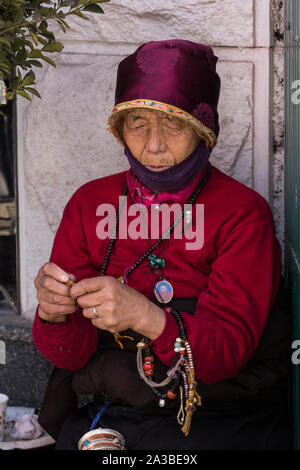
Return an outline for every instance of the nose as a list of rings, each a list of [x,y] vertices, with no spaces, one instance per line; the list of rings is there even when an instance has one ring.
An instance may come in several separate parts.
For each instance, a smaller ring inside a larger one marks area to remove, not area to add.
[[[166,150],[166,146],[162,137],[159,125],[155,124],[149,127],[148,131],[146,147],[147,152],[154,154],[156,154],[167,151]]]

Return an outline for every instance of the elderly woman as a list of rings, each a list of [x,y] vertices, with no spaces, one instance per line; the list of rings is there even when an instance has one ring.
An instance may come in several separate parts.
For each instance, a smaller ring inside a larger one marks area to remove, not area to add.
[[[76,191],[66,206],[54,243],[50,261],[41,268],[35,280],[39,305],[33,327],[33,335],[37,348],[55,367],[46,392],[39,422],[57,439],[56,449],[76,449],[80,437],[95,427],[114,429],[124,436],[126,449],[268,449],[289,448],[290,440],[286,407],[286,382],[288,374],[289,322],[278,304],[281,269],[280,247],[274,233],[273,217],[267,202],[257,193],[226,175],[208,162],[210,154],[216,144],[219,131],[217,108],[221,82],[216,71],[217,58],[210,47],[184,40],[170,40],[146,43],[119,64],[116,91],[116,103],[109,121],[109,128],[123,146],[130,166],[129,170],[89,182]],[[162,228],[155,214],[175,204],[178,210]],[[94,399],[87,405],[77,409],[77,394],[92,394]],[[144,236],[137,237],[135,214],[140,210],[139,222]],[[114,208],[115,219],[104,217],[109,208]],[[191,233],[200,239],[191,244]],[[160,230],[153,237],[153,228]]]

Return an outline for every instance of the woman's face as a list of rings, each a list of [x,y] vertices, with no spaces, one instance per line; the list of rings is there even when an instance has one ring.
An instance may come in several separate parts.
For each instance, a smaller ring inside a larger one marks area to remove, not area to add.
[[[175,117],[159,111],[138,108],[129,112],[124,116],[123,132],[123,136],[126,143],[134,157],[147,168],[153,171],[162,171],[185,160],[195,149],[199,143],[200,139],[192,128],[179,119]]]

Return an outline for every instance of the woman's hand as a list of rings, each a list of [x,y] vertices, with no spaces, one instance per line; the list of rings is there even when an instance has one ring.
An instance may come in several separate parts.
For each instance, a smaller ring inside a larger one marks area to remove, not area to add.
[[[71,274],[67,273],[54,263],[45,263],[39,271],[34,282],[37,292],[37,297],[39,304],[38,314],[40,318],[49,322],[57,323],[64,322],[68,314],[74,313],[77,309],[76,302],[70,295],[70,288],[65,283],[70,280],[75,281],[75,277]]]
[[[154,304],[143,295],[134,289],[123,284],[115,278],[108,276],[102,276],[82,280],[71,287],[70,292],[71,296],[83,310],[83,315],[92,321],[93,325],[100,329],[115,333],[131,329],[153,340],[157,338],[163,331],[165,324],[165,316],[164,311]],[[95,308],[98,316],[95,315],[94,308]]]

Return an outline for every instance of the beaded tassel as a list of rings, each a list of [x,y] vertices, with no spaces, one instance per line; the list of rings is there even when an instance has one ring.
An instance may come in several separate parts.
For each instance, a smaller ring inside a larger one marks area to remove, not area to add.
[[[185,436],[188,436],[190,429],[193,414],[196,408],[196,405],[201,406],[201,398],[196,391],[196,385],[192,352],[190,345],[187,339],[183,339],[184,335],[186,338],[185,330],[182,323],[180,326],[181,337],[176,338],[174,349],[175,353],[180,355],[176,365],[168,370],[166,379],[160,383],[153,382],[154,370],[154,356],[149,351],[148,341],[144,338],[138,343],[137,366],[140,376],[152,389],[160,398],[159,405],[164,407],[166,398],[171,400],[177,397],[176,391],[179,387],[180,393],[180,399],[181,405],[177,417],[178,423],[182,426],[181,429]],[[155,389],[164,386],[173,379],[175,384],[164,394]],[[175,311],[177,319],[181,318],[180,314]],[[183,387],[179,385],[181,379],[183,382]],[[144,350],[146,352],[143,360],[142,355]],[[168,311],[172,310],[168,308]]]
[[[188,383],[186,388],[187,396],[186,404],[185,408],[186,414],[183,427],[182,426],[182,431],[186,437],[189,433],[193,413],[195,410],[195,404],[201,407],[201,398],[196,391],[196,385],[191,347],[188,341],[185,341],[185,346],[187,353],[187,364],[185,364],[187,380]]]

